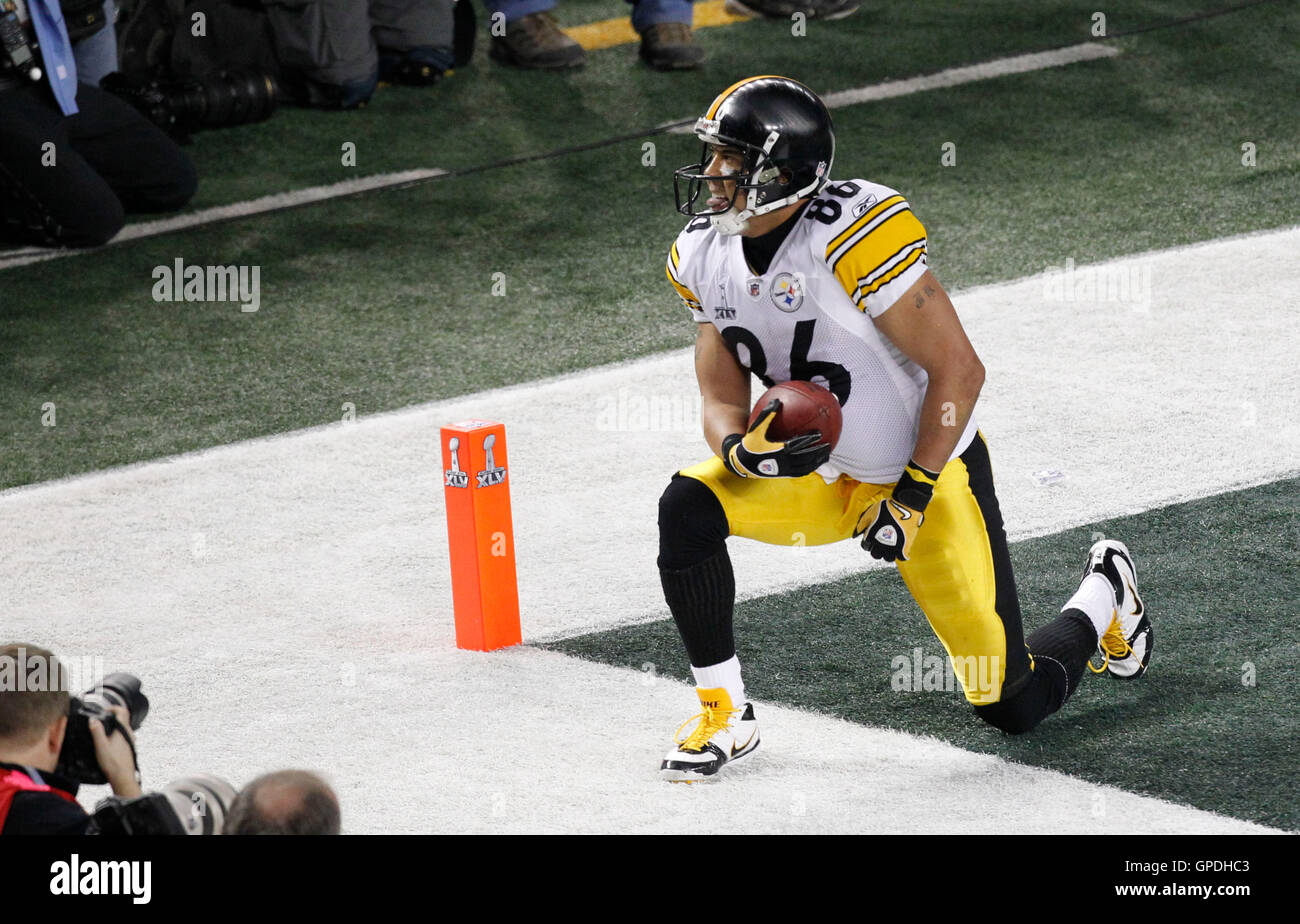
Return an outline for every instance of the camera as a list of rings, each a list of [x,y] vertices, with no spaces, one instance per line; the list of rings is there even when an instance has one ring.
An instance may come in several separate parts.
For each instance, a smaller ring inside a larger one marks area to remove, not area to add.
[[[101,87],[129,103],[157,126],[181,142],[188,142],[190,133],[200,129],[225,127],[267,120],[276,109],[276,84],[270,76],[259,72],[230,70],[199,77],[164,79],[156,77],[129,77],[120,73],[108,74],[101,82]]]
[[[196,774],[170,782],[161,791],[130,799],[110,797],[97,804],[87,833],[108,836],[171,835],[219,835],[223,832],[230,809],[238,795],[234,787],[227,781],[209,774]]]
[[[67,729],[56,772],[72,780],[85,784],[103,784],[109,782],[98,764],[89,725],[90,719],[99,719],[103,724],[105,733],[110,736],[120,729],[118,719],[110,710],[110,706],[122,706],[128,710],[131,730],[138,730],[149,712],[149,702],[141,690],[141,680],[133,675],[119,672],[108,675],[96,686],[77,697],[71,699]]]

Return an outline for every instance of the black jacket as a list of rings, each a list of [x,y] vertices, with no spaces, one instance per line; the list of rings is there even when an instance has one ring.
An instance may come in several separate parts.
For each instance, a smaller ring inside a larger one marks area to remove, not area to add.
[[[70,801],[53,792],[20,791],[14,794],[6,817],[0,830],[0,835],[52,834],[57,835],[84,834],[91,816],[75,801]],[[41,771],[15,764],[0,762],[0,774],[13,770],[21,773],[37,783],[46,785],[75,797],[79,784],[54,773]]]

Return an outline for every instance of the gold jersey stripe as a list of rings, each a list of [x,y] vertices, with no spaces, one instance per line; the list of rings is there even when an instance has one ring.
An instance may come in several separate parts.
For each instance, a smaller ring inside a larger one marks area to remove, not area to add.
[[[682,282],[680,278],[680,261],[675,241],[670,251],[669,260],[666,265],[666,271],[670,280],[674,285],[686,290],[691,291]]]
[[[831,268],[833,272],[842,259],[853,251],[864,240],[869,238],[875,241],[880,240],[874,236],[878,229],[897,218],[913,215],[905,202],[898,202],[887,208],[859,230],[835,251],[829,258]]]
[[[691,307],[697,310],[701,308],[699,300],[691,290],[676,280],[669,270],[667,276],[670,282],[681,298]]]
[[[886,259],[880,262],[872,272],[858,279],[857,284],[859,290],[875,282],[880,275],[892,271],[898,262],[907,257],[918,247],[924,252],[927,242],[925,236],[906,244]]]
[[[869,209],[862,217],[858,219],[847,229],[831,241],[826,250],[826,254],[828,261],[832,253],[855,233],[888,208],[905,200],[901,195],[896,194],[887,198]]]
[[[926,255],[926,250],[923,243],[890,271],[881,276],[870,285],[861,289],[859,308],[866,311],[865,307],[861,302],[867,297],[889,282],[896,278]]]
[[[862,297],[862,288],[878,274],[890,268],[891,261],[899,259],[908,248],[920,242],[923,250],[926,237],[925,229],[910,209],[904,208],[889,216],[845,250],[833,265],[833,272],[843,288],[856,302]]]

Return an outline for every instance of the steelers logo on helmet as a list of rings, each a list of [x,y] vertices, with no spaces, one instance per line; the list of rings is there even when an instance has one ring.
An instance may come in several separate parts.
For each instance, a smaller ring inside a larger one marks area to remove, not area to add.
[[[764,74],[739,81],[721,93],[695,125],[694,132],[703,144],[700,160],[675,170],[674,186],[678,212],[688,216],[709,216],[716,231],[726,234],[740,234],[749,219],[776,210],[818,193],[828,181],[833,164],[835,141],[831,116],[820,98],[805,85],[785,77]],[[734,149],[743,166],[725,174],[731,197],[706,195],[710,179],[717,183],[723,171],[708,172],[715,148]]]

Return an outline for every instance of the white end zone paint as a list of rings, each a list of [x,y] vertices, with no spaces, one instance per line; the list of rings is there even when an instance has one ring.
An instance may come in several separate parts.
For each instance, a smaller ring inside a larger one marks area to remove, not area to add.
[[[536,649],[518,648],[486,655],[430,645],[409,627],[392,627],[377,637],[339,635],[274,660],[232,647],[188,665],[163,657],[144,664],[146,690],[169,690],[165,706],[156,699],[140,745],[149,781],[155,784],[200,769],[243,783],[262,772],[296,766],[323,771],[339,792],[345,829],[350,833],[878,833],[1266,833],[1267,828],[964,750],[939,741],[762,703],[757,706],[762,745],[724,780],[687,786],[662,782],[656,772],[679,724],[689,716],[695,693],[680,683]],[[359,668],[354,687],[339,683],[339,668],[347,661]],[[953,700],[954,722],[972,721],[964,704]],[[237,709],[234,722],[223,719],[227,708]]]
[[[428,168],[372,175],[327,185],[299,189],[265,196],[255,199],[183,213],[168,217],[131,223],[104,246],[109,247],[131,241],[227,220],[350,195],[361,191],[386,188],[417,180],[444,175],[448,172],[440,168]],[[83,248],[79,249],[27,247],[15,250],[0,251],[0,270],[63,257],[80,255],[102,248]]]
[[[507,422],[525,639],[551,638],[665,615],[655,567],[657,497],[673,470],[708,453],[694,425],[668,433],[598,431],[601,398],[694,395],[690,356],[684,351],[472,396],[336,425],[0,493],[0,606],[7,635],[140,673],[155,704],[141,741],[153,785],[188,771],[214,770],[241,784],[261,769],[304,763],[333,775],[352,830],[485,829],[495,822],[493,793],[538,793],[513,830],[662,830],[674,815],[665,807],[739,797],[656,794],[649,782],[676,726],[690,709],[691,693],[661,680],[642,698],[642,676],[531,650],[484,656],[453,651],[437,426],[473,415]],[[1300,453],[1300,374],[1292,353],[1299,338],[1300,229],[1292,229],[1137,256],[1082,270],[1150,272],[1149,305],[1050,299],[1042,276],[960,293],[956,303],[990,374],[978,412],[989,440],[1003,513],[1015,539],[1294,474]],[[807,792],[829,831],[938,823],[924,805],[981,806],[981,818],[1022,818],[1025,794],[1043,785],[1039,817],[1044,830],[1096,830],[1098,820],[1078,810],[1078,782],[952,749],[955,763],[922,749],[959,798],[944,804],[913,770],[894,777],[887,805],[897,807],[909,779],[916,788],[913,820],[850,812],[849,798],[876,805],[851,780],[910,762],[915,739],[764,706],[764,747],[737,789],[759,806],[753,825],[789,825],[791,792]],[[855,543],[798,550],[730,542],[739,586],[750,596],[872,567]],[[1217,830],[1237,824],[1185,808],[1169,807],[1168,830]],[[607,769],[572,771],[573,742],[612,742]],[[848,742],[825,765],[806,756],[829,736]],[[1067,478],[1049,489],[1033,485],[1031,471],[1060,468]],[[376,771],[386,778],[384,800],[364,792]],[[902,596],[891,618],[920,618]],[[476,756],[466,772],[466,754],[500,754],[496,767]],[[1061,575],[1062,600],[1073,588],[1074,572]],[[410,822],[413,802],[430,812]],[[1030,627],[1051,614],[1026,613]]]

